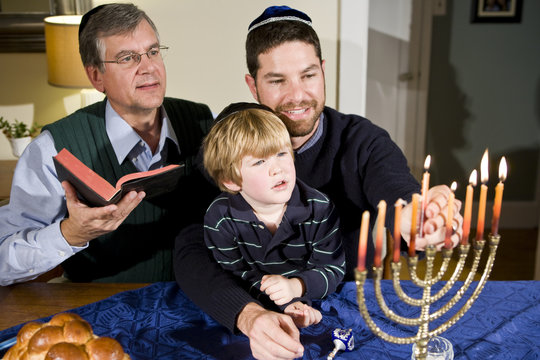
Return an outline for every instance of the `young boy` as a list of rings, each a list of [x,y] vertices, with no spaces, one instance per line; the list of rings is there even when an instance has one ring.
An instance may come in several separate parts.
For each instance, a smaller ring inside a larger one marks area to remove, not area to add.
[[[312,298],[321,298],[335,291],[345,273],[345,259],[339,234],[338,215],[330,201],[325,195],[296,179],[292,147],[288,131],[283,123],[271,109],[263,105],[248,103],[237,103],[230,105],[222,111],[203,143],[205,168],[223,192],[210,204],[205,217],[205,242],[216,260],[222,267],[243,279],[249,290],[254,292],[260,301],[269,305],[268,298],[287,314],[291,315],[297,326],[307,326],[320,322],[321,313],[310,306]]]

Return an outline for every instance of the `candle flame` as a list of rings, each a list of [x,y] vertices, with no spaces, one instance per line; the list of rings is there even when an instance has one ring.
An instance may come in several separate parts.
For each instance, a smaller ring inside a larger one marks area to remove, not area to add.
[[[452,192],[456,192],[455,191],[457,188],[457,182],[455,181],[453,181],[450,188],[451,188]]]
[[[499,168],[499,178],[501,182],[504,182],[506,180],[507,172],[507,165],[505,157],[503,156],[500,161]]]
[[[469,178],[469,184],[473,186],[476,186],[477,184],[477,171],[475,168],[471,173],[471,174]]]
[[[482,158],[481,163],[481,168],[480,172],[481,176],[481,181],[483,184],[487,183],[489,178],[488,165],[488,150],[486,149]]]
[[[427,171],[429,170],[431,161],[431,155],[427,155],[427,156],[424,163],[424,170]]]

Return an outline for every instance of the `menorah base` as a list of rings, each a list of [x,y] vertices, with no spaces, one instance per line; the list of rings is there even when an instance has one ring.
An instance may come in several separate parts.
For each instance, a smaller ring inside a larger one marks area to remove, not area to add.
[[[453,360],[454,356],[453,347],[450,341],[442,337],[436,336],[429,340],[427,347],[427,356],[421,359],[432,360]],[[417,360],[415,354],[417,350],[416,343],[413,346],[412,351],[411,360]]]

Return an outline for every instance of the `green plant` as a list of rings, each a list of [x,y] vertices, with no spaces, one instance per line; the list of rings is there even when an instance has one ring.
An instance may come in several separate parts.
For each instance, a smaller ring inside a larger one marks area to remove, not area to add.
[[[29,136],[34,137],[38,133],[40,128],[34,124],[30,127],[24,123],[19,121],[15,119],[14,122],[9,122],[2,117],[0,117],[0,129],[8,139],[13,138],[20,138]]]

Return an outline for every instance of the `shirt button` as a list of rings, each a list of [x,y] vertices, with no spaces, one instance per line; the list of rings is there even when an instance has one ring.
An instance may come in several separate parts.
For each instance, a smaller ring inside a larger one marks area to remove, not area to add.
[[[29,273],[33,273],[34,271],[34,269],[29,269]]]
[[[66,255],[64,251],[58,251],[58,255],[61,257],[65,257],[65,255]]]

